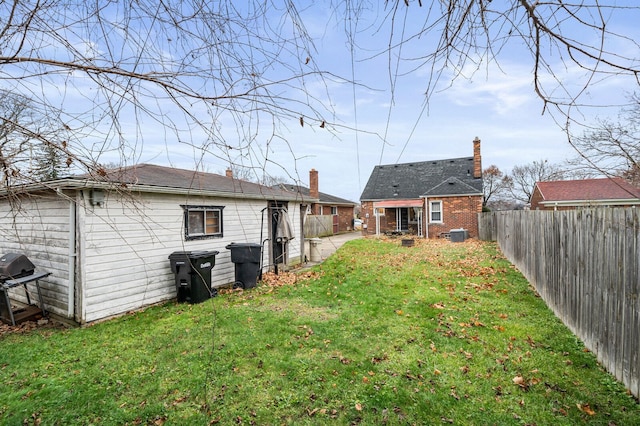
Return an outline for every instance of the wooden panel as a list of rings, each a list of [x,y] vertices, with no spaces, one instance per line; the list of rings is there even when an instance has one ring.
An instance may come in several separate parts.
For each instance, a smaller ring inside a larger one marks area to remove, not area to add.
[[[495,235],[501,249],[505,255],[525,276],[558,317],[593,351],[601,364],[628,388],[637,398],[640,394],[639,384],[640,380],[640,301],[640,210],[631,208],[601,208],[584,210],[503,212],[483,213],[479,219],[482,237]],[[486,229],[496,224],[492,231]]]

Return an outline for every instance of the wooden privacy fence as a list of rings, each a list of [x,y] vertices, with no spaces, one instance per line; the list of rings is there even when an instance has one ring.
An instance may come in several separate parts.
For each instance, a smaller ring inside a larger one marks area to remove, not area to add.
[[[493,212],[491,213],[480,213],[478,216],[478,239],[485,241],[497,241],[497,212]]]
[[[306,215],[304,223],[304,228],[303,230],[305,238],[309,238],[327,236],[333,235],[333,216],[329,215]]]
[[[553,311],[596,356],[600,363],[629,389],[636,398],[640,396],[640,209],[630,208],[601,208],[563,211],[518,211],[481,213],[480,226],[495,226],[494,230],[480,230],[480,236],[494,236],[504,254],[526,277]]]

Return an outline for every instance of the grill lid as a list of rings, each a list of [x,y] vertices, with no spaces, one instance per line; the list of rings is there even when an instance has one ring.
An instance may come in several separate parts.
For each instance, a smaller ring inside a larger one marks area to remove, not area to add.
[[[34,274],[35,265],[23,254],[12,253],[8,253],[0,257],[0,280],[14,279]]]

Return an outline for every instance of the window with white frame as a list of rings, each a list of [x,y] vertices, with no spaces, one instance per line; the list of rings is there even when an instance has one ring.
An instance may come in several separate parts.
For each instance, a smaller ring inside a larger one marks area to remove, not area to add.
[[[223,235],[223,206],[195,206],[183,205],[184,212],[185,236],[187,240],[222,237]]]
[[[338,215],[338,207],[336,206],[331,206],[331,215]]]
[[[432,201],[429,203],[430,209],[430,222],[435,223],[442,223],[443,221],[442,210],[442,201]]]

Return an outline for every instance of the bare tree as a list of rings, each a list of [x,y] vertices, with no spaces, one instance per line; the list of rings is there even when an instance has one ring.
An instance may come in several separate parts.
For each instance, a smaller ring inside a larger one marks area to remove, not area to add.
[[[528,164],[515,166],[507,177],[510,183],[510,191],[513,197],[517,200],[525,203],[529,203],[536,182],[560,180],[564,180],[564,171],[563,167],[557,164],[552,164],[546,160],[534,161]]]
[[[631,85],[639,85],[640,67],[636,56],[640,43],[627,35],[625,23],[640,15],[640,7],[595,0],[583,0],[575,2],[560,0],[539,1],[535,0],[441,0],[429,2],[402,0],[387,0],[384,20],[391,27],[389,44],[390,64],[398,64],[391,55],[410,60],[411,69],[423,68],[429,71],[426,94],[431,96],[441,78],[470,78],[479,70],[493,63],[499,64],[503,52],[517,53],[520,59],[531,65],[533,90],[543,102],[543,111],[551,107],[570,117],[573,110],[585,105],[586,101],[581,99],[588,88],[611,76],[628,77]],[[407,58],[402,55],[410,43],[423,43],[423,55]],[[408,28],[405,17],[409,14],[414,18],[419,15],[425,18]],[[390,67],[392,81],[395,77],[397,68]],[[436,40],[432,44],[425,41]]]
[[[495,165],[491,165],[483,170],[482,174],[483,182],[483,207],[487,207],[492,198],[495,200],[500,198],[509,192],[511,185],[510,177],[504,175],[504,173]]]
[[[265,175],[259,183],[266,186],[274,186],[280,184],[288,184],[292,181],[288,177],[282,176],[277,176]]]
[[[0,172],[1,180],[0,187],[6,188],[32,180],[44,180],[62,175],[66,158],[63,147],[67,144],[64,138],[67,132],[63,129],[51,128],[48,118],[40,115],[37,107],[32,100],[19,94],[8,92],[0,89]]]
[[[30,139],[21,132],[22,124],[27,125],[28,122],[32,122],[29,100],[23,97],[6,92],[0,92],[0,136],[0,171],[2,178],[2,187],[10,187],[18,178],[20,171],[19,166],[30,158],[29,152],[30,148],[29,143]]]
[[[59,127],[72,131],[75,137],[64,141],[47,140],[65,153],[74,170],[100,175],[105,172],[100,164],[113,163],[125,165],[136,162],[144,148],[143,128],[155,128],[154,142],[179,142],[192,151],[197,167],[204,168],[203,158],[236,158],[239,152],[249,156],[258,134],[267,146],[281,127],[288,124],[329,127],[322,116],[332,114],[306,87],[334,77],[328,72],[321,73],[313,58],[313,43],[293,2],[251,1],[242,5],[229,1],[216,2],[186,1],[87,2],[74,0],[28,1],[0,2],[0,70],[6,90],[33,99],[39,114],[55,121]],[[35,129],[25,126],[24,133],[47,139]],[[19,170],[7,164],[5,169]]]
[[[13,0],[0,3],[0,71],[4,90],[31,99],[40,116],[48,118],[50,130],[67,129],[70,137],[58,138],[28,126],[22,129],[23,134],[54,146],[74,169],[98,175],[105,173],[101,165],[110,162],[125,165],[137,161],[149,140],[166,144],[176,141],[192,152],[197,167],[205,168],[207,159],[217,158],[229,163],[240,155],[253,158],[252,167],[265,168],[271,162],[269,145],[284,138],[296,159],[295,143],[283,136],[289,126],[310,126],[327,131],[337,130],[340,119],[330,105],[328,83],[348,81],[336,76],[329,61],[325,67],[314,57],[316,40],[304,25],[310,17],[291,0],[273,0],[244,2],[188,0],[117,2],[90,2],[75,0]],[[503,51],[509,50],[531,65],[533,90],[542,100],[542,111],[552,108],[568,117],[581,105],[581,97],[588,87],[612,76],[625,78],[637,86],[640,67],[634,55],[640,45],[617,24],[618,17],[638,15],[640,6],[622,6],[591,0],[569,3],[565,1],[489,0],[388,0],[380,5],[359,0],[332,0],[323,9],[335,11],[328,19],[343,21],[352,53],[371,34],[388,33],[388,44],[372,56],[387,54],[392,99],[398,77],[421,68],[428,71],[424,89],[428,99],[441,83],[468,77],[499,62]],[[5,164],[4,169],[21,174],[20,168]],[[419,53],[409,53],[408,46],[417,46]],[[142,129],[154,128],[152,136]]]
[[[585,174],[592,175],[623,176],[636,185],[640,184],[640,97],[637,93],[630,96],[630,106],[622,110],[617,121],[605,119],[600,119],[588,130],[579,136],[575,136],[570,140],[580,154],[577,158],[573,159],[571,163]]]

